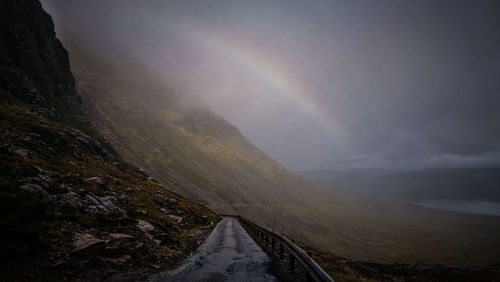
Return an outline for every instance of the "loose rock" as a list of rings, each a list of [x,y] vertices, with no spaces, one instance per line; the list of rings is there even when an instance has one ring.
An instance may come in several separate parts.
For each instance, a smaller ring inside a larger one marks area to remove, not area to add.
[[[102,185],[104,184],[103,180],[99,177],[91,177],[87,179],[87,181],[92,182],[98,185]]]
[[[73,244],[74,248],[72,254],[85,257],[92,257],[97,255],[104,251],[105,247],[105,241],[97,238],[91,234],[85,233],[77,233],[74,235],[75,241]]]
[[[138,220],[137,226],[149,239],[153,239],[153,237],[150,232],[155,230],[155,227],[148,222],[143,220]]]

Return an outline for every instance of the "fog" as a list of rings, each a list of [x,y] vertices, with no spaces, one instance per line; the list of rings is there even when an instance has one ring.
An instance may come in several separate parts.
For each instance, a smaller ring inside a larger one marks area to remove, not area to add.
[[[427,168],[492,166],[500,163],[500,2],[496,1],[261,1],[162,1],[42,0],[43,7],[53,16],[59,36],[69,36],[107,57],[122,49],[156,71],[177,94],[202,98],[217,113],[238,127],[249,140],[291,170],[344,168],[409,169]]]

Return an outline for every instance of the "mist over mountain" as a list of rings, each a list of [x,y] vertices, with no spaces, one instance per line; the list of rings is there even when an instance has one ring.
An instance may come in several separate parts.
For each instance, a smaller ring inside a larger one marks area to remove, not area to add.
[[[495,261],[495,256],[485,257],[480,250],[487,246],[495,248],[496,240],[484,240],[477,245],[471,244],[466,235],[470,230],[487,235],[497,232],[490,217],[434,211],[398,203],[379,201],[308,183],[276,162],[247,140],[237,128],[201,103],[186,103],[185,97],[166,82],[150,67],[118,45],[108,44],[109,50],[116,50],[111,57],[100,53],[73,34],[67,35],[63,33],[61,38],[68,47],[72,70],[75,76],[78,93],[82,95],[85,108],[95,127],[102,135],[111,140],[118,152],[127,160],[144,168],[169,189],[198,200],[217,212],[240,214],[314,246],[326,249],[344,256],[361,258],[368,257],[384,261],[398,261],[413,262],[430,258],[434,261]],[[455,253],[452,245],[444,244],[448,240],[452,240],[465,251],[459,254]],[[444,242],[439,249],[433,246],[436,241]],[[416,241],[414,235],[409,234],[424,234]]]
[[[342,1],[154,1],[0,0],[0,156],[0,238],[1,276],[7,280],[85,281],[106,280],[133,281],[151,279],[152,272],[161,276],[178,265],[200,268],[207,256],[226,256],[207,252],[199,245],[208,237],[224,235],[217,246],[252,260],[252,255],[240,240],[271,248],[268,236],[242,227],[237,219],[217,225],[227,214],[243,216],[268,229],[291,238],[314,259],[338,280],[492,280],[498,277],[500,256],[500,216],[422,207],[409,203],[426,198],[500,200],[500,137],[496,71],[500,63],[497,2],[427,1],[394,2]],[[292,268],[299,256],[287,249],[286,260],[278,259],[275,267]],[[257,264],[236,262],[222,271],[229,277],[236,268],[249,269]],[[198,252],[189,259],[184,259],[198,247]]]
[[[138,60],[153,69],[181,96],[191,95],[205,101],[214,111],[239,128],[244,136],[276,160],[292,170],[357,168],[394,170],[452,167],[479,167],[494,166],[500,164],[500,115],[498,109],[500,46],[499,2],[495,1],[399,1],[224,1],[112,1],[43,0],[44,7],[54,16],[59,33],[72,33],[103,56],[110,56],[124,48]]]

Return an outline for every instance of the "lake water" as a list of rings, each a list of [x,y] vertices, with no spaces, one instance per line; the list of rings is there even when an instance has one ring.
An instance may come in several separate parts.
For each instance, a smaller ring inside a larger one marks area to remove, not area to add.
[[[500,216],[500,202],[488,201],[476,201],[454,200],[444,200],[429,199],[425,200],[421,200],[413,203],[419,206],[430,208],[449,210],[475,214],[480,214]]]

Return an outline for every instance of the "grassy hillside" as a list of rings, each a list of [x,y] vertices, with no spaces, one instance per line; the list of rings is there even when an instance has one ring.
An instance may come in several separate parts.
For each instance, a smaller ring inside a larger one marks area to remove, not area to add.
[[[342,192],[332,191],[307,183],[275,162],[250,143],[231,125],[202,106],[187,106],[150,71],[126,56],[111,63],[94,55],[82,52],[78,48],[70,47],[71,68],[75,75],[78,90],[87,104],[87,110],[93,118],[98,131],[111,140],[121,155],[126,159],[145,168],[169,188],[208,204],[214,210],[226,213],[236,212],[249,217],[317,247],[351,258],[373,258],[387,261],[500,262],[500,218],[484,216],[472,216],[448,212],[440,212],[388,202],[375,201],[357,197]]]

